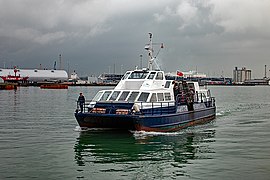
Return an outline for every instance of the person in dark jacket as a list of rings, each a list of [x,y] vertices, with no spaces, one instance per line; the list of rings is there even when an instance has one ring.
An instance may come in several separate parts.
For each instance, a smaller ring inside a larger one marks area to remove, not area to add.
[[[85,98],[83,94],[81,92],[78,98],[78,103],[80,107],[81,111],[82,113],[83,111],[83,107],[85,102]]]

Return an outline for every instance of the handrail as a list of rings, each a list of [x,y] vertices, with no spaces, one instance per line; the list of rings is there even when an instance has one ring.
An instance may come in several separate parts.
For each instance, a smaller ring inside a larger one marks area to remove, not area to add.
[[[203,102],[203,98],[207,99],[206,98],[206,97],[204,93],[200,93],[196,92],[197,93],[193,94],[193,99],[195,103],[199,102],[200,99],[200,102]],[[188,93],[181,93],[183,94],[178,94],[176,97],[175,101],[178,103],[179,103],[179,99],[183,100],[183,97],[185,101],[188,96]],[[180,102],[181,104],[181,101]]]
[[[174,101],[168,102],[137,102],[140,106],[140,112],[143,113],[145,112],[143,111],[147,111],[147,114],[156,114],[154,113],[166,114],[176,110],[178,106],[182,105],[187,104],[186,93],[182,93],[184,94],[179,94],[176,96],[175,103],[172,102]],[[214,107],[215,105],[215,98],[213,97],[206,98],[206,96],[203,97],[203,93],[200,93],[196,92],[193,96],[193,103],[205,103],[206,107]],[[111,106],[109,107],[104,107],[104,109],[106,109],[105,113],[110,114],[114,114],[117,109],[126,109],[124,108],[119,108],[115,107],[113,102],[111,102]],[[83,113],[88,112],[90,112],[90,109],[88,107],[92,101],[86,100],[83,104]],[[77,101],[77,107],[76,112],[80,112],[81,110],[79,101]],[[149,109],[142,109],[146,106],[145,103],[151,105]],[[129,114],[132,113],[132,108],[128,109]],[[182,96],[185,97],[184,102],[183,101]],[[132,102],[127,102],[128,105]],[[134,102],[131,103],[134,104]]]

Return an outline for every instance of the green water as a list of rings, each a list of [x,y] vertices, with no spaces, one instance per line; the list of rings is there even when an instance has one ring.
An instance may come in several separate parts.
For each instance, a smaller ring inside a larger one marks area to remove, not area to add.
[[[79,92],[83,92],[87,99],[91,99],[100,87],[71,87],[67,90],[48,90],[35,87],[26,87],[20,88],[16,91],[0,91],[0,179],[270,179],[270,86],[265,86],[257,87],[209,87],[216,98],[217,110],[217,118],[210,123],[190,128],[174,133],[155,133],[100,131],[80,131],[73,114]]]

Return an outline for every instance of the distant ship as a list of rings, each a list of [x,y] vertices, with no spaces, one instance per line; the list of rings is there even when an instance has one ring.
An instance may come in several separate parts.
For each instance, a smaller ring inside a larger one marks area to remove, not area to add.
[[[44,84],[40,85],[40,88],[43,89],[68,89],[68,85],[66,84],[52,83],[48,83],[50,84]]]
[[[9,82],[14,81],[18,82],[19,81],[28,81],[26,80],[30,77],[21,77],[20,75],[16,76],[10,75],[6,75],[8,76],[0,76],[4,81],[8,81]]]
[[[198,82],[178,81],[170,80],[166,79],[164,72],[158,69],[158,70],[153,69],[153,64],[156,57],[153,54],[152,34],[150,32],[150,41],[145,48],[148,52],[149,56],[148,68],[138,69],[131,71],[127,71],[124,75],[121,80],[113,90],[102,90],[98,92],[88,106],[84,104],[84,109],[82,113],[78,107],[75,113],[76,119],[81,128],[96,128],[109,129],[128,130],[145,131],[166,132],[177,131],[184,128],[198,124],[204,123],[213,120],[216,114],[215,98],[211,96],[210,90],[199,86]]]
[[[8,80],[25,80],[29,82],[41,82],[50,81],[54,82],[59,81],[63,82],[68,80],[68,75],[66,71],[64,70],[54,70],[56,69],[49,70],[31,69],[22,69],[16,68],[16,75],[14,76],[10,74],[13,74],[15,69],[0,69],[0,76],[3,80],[7,79]]]
[[[5,82],[22,82],[27,81],[29,77],[27,76],[25,76],[23,77],[19,75],[21,74],[17,75],[18,70],[15,66],[14,69],[14,71],[13,69],[15,75],[10,75],[2,76],[4,75],[0,76],[4,81]]]

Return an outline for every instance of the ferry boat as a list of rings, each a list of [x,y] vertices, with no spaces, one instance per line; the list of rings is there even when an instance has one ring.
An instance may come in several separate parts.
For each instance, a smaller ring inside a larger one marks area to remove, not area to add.
[[[78,105],[75,112],[75,116],[80,127],[85,128],[117,129],[121,130],[142,131],[169,132],[177,131],[184,128],[198,124],[204,123],[215,119],[216,113],[215,98],[211,96],[210,90],[200,86],[197,82],[167,80],[163,71],[159,69],[153,69],[153,65],[156,57],[153,56],[153,51],[152,34],[149,32],[150,38],[149,44],[147,44],[145,48],[148,52],[149,55],[148,68],[140,69],[136,69],[132,71],[127,71],[124,75],[121,80],[113,90],[102,90],[98,92],[89,104],[90,105],[85,104],[83,109],[81,112]]]

